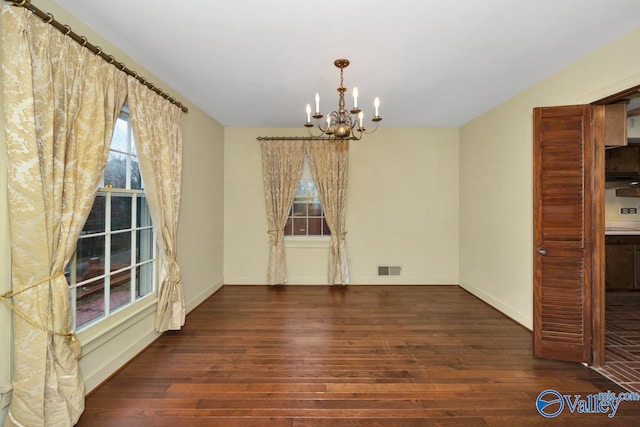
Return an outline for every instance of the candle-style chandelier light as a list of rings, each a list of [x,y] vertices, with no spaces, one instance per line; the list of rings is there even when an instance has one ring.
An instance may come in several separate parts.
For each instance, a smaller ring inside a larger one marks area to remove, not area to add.
[[[344,95],[347,90],[343,85],[343,70],[351,63],[346,59],[338,59],[334,61],[334,65],[340,69],[340,86],[337,90],[339,95],[338,111],[334,110],[326,116],[326,120],[321,120],[324,116],[320,112],[320,101],[318,92],[315,96],[315,113],[311,115],[311,107],[308,103],[306,107],[307,122],[303,125],[309,129],[309,134],[313,137],[325,137],[339,139],[343,139],[360,140],[365,133],[368,134],[375,132],[378,128],[378,124],[382,119],[379,115],[379,100],[376,96],[374,103],[374,116],[371,120],[375,123],[375,128],[369,131],[363,127],[364,112],[358,106],[358,91],[356,87],[353,88],[353,109],[346,111],[345,104]],[[310,118],[314,118],[320,133],[315,135],[311,130],[314,126]]]

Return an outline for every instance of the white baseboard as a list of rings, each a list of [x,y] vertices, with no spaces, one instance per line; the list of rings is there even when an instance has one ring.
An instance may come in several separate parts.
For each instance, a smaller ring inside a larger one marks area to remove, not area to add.
[[[189,313],[208,298],[222,288],[224,284],[224,280],[220,280],[220,281],[216,283],[212,286],[201,293],[192,300],[186,303],[186,312]]]
[[[266,272],[265,275],[260,277],[252,276],[239,276],[225,277],[224,282],[225,285],[263,285],[267,284],[266,278]]]
[[[445,278],[407,277],[403,276],[396,277],[364,276],[355,277],[351,276],[350,285],[458,285],[457,279]],[[225,285],[266,285],[266,277],[259,278],[246,276],[248,277],[231,277],[225,279]],[[288,285],[328,285],[326,277],[290,277]]]
[[[107,340],[98,340],[99,344],[94,344],[92,351],[82,357],[80,363],[87,394],[101,384],[155,340],[160,335],[154,330],[155,314],[155,309],[142,318],[131,319],[119,332]]]
[[[490,305],[529,330],[533,330],[533,319],[528,315],[526,315],[512,308],[493,296],[470,284],[460,281],[459,286],[466,290],[486,303]]]
[[[428,285],[426,286],[435,285],[457,285],[457,279],[441,278],[410,277],[408,276],[375,276],[363,276],[351,277],[351,284],[354,285]]]

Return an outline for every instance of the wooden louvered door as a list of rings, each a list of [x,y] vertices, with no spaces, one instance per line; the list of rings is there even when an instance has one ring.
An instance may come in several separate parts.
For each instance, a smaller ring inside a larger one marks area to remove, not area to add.
[[[600,222],[598,176],[603,156],[596,151],[596,139],[597,129],[591,121],[598,109],[589,105],[534,108],[534,356],[569,361],[592,363],[594,355],[592,347],[593,329],[593,303],[600,298],[593,299],[594,283],[598,283],[601,267],[599,241],[595,235]]]

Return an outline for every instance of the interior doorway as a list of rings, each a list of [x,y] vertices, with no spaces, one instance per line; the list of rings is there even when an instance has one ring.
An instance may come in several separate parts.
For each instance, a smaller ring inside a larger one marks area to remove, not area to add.
[[[604,147],[607,163],[602,177],[606,182],[605,198],[606,208],[605,229],[597,232],[605,234],[605,305],[604,327],[605,337],[605,357],[604,364],[594,369],[630,391],[640,392],[640,213],[640,182],[634,178],[640,178],[640,87],[635,87],[595,102],[598,104],[627,103],[627,145],[624,149],[626,154],[622,156],[621,148]],[[630,167],[616,173],[614,159],[624,157],[630,162]]]
[[[622,146],[627,144],[627,106],[640,95],[640,85],[585,105],[542,107],[534,108],[534,353],[536,357],[582,362],[598,368],[606,365],[605,321],[605,230],[605,177],[606,157],[613,150],[605,151],[606,146]],[[640,239],[636,251],[631,254],[632,262],[637,268],[633,279],[640,283]],[[640,150],[637,149],[638,179],[640,184]],[[636,195],[640,201],[640,190]]]

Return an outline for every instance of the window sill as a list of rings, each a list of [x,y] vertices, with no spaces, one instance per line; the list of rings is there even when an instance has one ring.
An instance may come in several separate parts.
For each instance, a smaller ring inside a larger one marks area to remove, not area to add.
[[[330,242],[330,236],[313,236],[311,237],[285,237],[285,248],[329,248]]]
[[[107,319],[101,321],[95,325],[91,326],[77,333],[78,339],[82,345],[82,349],[83,355],[90,353],[112,338],[120,333],[127,328],[130,324],[138,322],[141,319],[156,311],[157,297],[155,294],[151,294],[135,303],[113,314]]]

